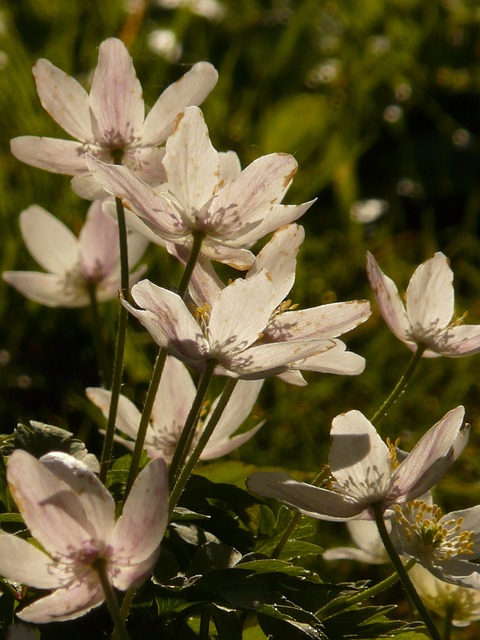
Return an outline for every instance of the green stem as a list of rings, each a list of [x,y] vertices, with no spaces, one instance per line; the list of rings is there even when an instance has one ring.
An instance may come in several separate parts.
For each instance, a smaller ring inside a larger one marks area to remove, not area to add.
[[[87,286],[89,296],[92,319],[95,349],[98,369],[100,373],[100,377],[105,387],[109,388],[111,384],[111,366],[108,359],[102,332],[102,328],[98,311],[98,305],[96,292],[97,286],[95,282],[90,282]]]
[[[220,419],[225,408],[236,386],[238,379],[230,378],[227,381],[222,394],[214,411],[210,419],[204,428],[192,453],[186,462],[182,469],[170,495],[169,506],[169,515],[171,516],[187,482],[194,468]]]
[[[101,459],[100,480],[105,483],[112,455],[116,420],[118,405],[122,382],[123,366],[123,358],[126,338],[128,311],[120,303],[117,337],[112,378],[111,397],[105,437]]]
[[[454,616],[455,611],[455,607],[452,603],[446,606],[446,614],[445,618],[443,636],[443,640],[450,640],[451,638],[452,627],[452,623]]]
[[[441,640],[440,635],[429,613],[409,577],[407,571],[400,558],[390,538],[384,521],[382,504],[377,502],[372,507],[379,533],[388,555],[404,586],[404,587],[426,626],[432,640]]]
[[[121,199],[117,197],[115,198],[119,233],[120,265],[121,273],[121,292],[124,297],[127,297],[129,289],[129,274],[128,251],[127,233],[125,213],[124,207]]]
[[[200,625],[199,634],[199,640],[209,640],[210,636],[209,634],[210,624],[210,613],[204,608],[201,613]]]
[[[384,402],[371,419],[371,424],[376,425],[385,417],[389,410],[395,403],[399,399],[400,395],[404,392],[411,377],[414,371],[421,359],[426,347],[425,345],[418,345],[408,365],[400,379],[392,391]]]
[[[106,561],[103,559],[99,559],[92,563],[92,568],[97,572],[104,592],[105,598],[114,626],[114,631],[120,640],[130,640],[124,621],[121,614],[117,599],[107,575],[106,566]]]
[[[125,500],[128,495],[134,482],[138,472],[147,431],[150,421],[152,411],[158,389],[166,360],[166,351],[160,350],[157,356],[145,401],[136,438],[125,491]]]
[[[130,587],[126,592],[121,605],[120,610],[120,614],[122,619],[124,623],[126,622],[131,605],[133,601],[134,596],[136,592],[136,588]],[[111,640],[121,640],[116,626],[111,636]]]
[[[204,233],[197,231],[193,231],[193,241],[191,250],[181,281],[177,290],[177,294],[184,299],[189,282],[200,253],[202,243],[205,237]]]

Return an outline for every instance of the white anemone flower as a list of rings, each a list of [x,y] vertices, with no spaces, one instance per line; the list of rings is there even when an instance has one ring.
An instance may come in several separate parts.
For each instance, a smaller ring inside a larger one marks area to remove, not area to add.
[[[454,300],[453,273],[446,257],[443,253],[437,252],[434,256],[420,265],[415,271],[406,290],[406,301],[404,305],[394,282],[381,271],[373,256],[367,252],[367,273],[381,313],[386,323],[397,338],[406,344],[413,352],[420,346],[424,347],[423,357],[436,357],[440,356],[459,357],[474,354],[480,351],[480,325],[464,325],[454,319]]]
[[[208,62],[198,62],[179,80],[165,89],[146,116],[141,84],[138,79],[130,56],[124,44],[117,38],[108,38],[99,47],[98,63],[93,76],[90,94],[85,91],[81,84],[45,59],[38,60],[33,69],[38,94],[43,107],[51,116],[74,140],[61,140],[47,137],[25,136],[15,138],[10,142],[13,156],[28,164],[52,172],[76,176],[72,182],[73,189],[81,196],[90,199],[106,196],[104,192],[90,175],[85,159],[87,152],[107,162],[122,162],[148,183],[157,184],[163,182],[164,174],[161,162],[164,152],[160,147],[171,133],[176,116],[185,106],[201,104],[216,84],[219,74]]]
[[[152,413],[145,440],[145,450],[150,458],[162,457],[170,463],[196,394],[196,388],[191,377],[183,363],[175,358],[168,356],[153,406]],[[239,447],[247,441],[264,425],[263,421],[246,432],[237,435],[233,435],[247,418],[256,402],[264,380],[255,381],[239,381],[209,441],[201,454],[200,460],[210,460],[227,454]],[[116,438],[121,443],[133,450],[138,431],[141,414],[137,407],[126,397],[120,394],[116,423],[117,429],[127,437]],[[100,388],[88,388],[86,392],[89,399],[108,417],[111,399],[111,392]],[[192,447],[194,447],[201,433],[206,427],[220,399],[216,398],[209,410],[201,420]]]
[[[389,563],[390,561],[379,533],[376,523],[371,520],[348,520],[346,524],[352,540],[356,546],[342,547],[336,547],[326,550],[322,555],[323,559],[328,560],[353,560],[369,564],[382,564]]]
[[[249,477],[246,484],[251,491],[267,498],[274,498],[306,515],[323,520],[344,521],[355,519],[374,520],[373,505],[380,505],[385,517],[391,517],[394,505],[408,502],[427,492],[443,475],[460,454],[468,441],[469,427],[463,424],[464,408],[460,406],[449,412],[423,436],[411,452],[400,463],[397,459],[395,446],[390,442],[383,442],[374,427],[363,414],[355,410],[337,416],[332,423],[329,462],[332,478],[329,488],[319,487],[296,481],[284,472],[258,472]]]
[[[104,603],[105,595],[98,571],[100,564],[112,586],[123,591],[142,583],[151,571],[158,557],[159,549],[168,521],[168,476],[165,462],[160,459],[151,461],[139,474],[125,503],[122,515],[115,519],[115,501],[95,475],[81,462],[65,453],[53,452],[38,460],[25,451],[17,450],[10,456],[7,467],[7,482],[24,521],[41,548],[15,535],[0,534],[0,576],[35,588],[53,590],[50,594],[37,600],[17,613],[19,618],[28,622],[43,623],[75,619]]]
[[[20,224],[22,235],[30,253],[47,273],[31,271],[8,271],[3,273],[3,279],[31,300],[52,307],[80,307],[89,305],[91,301],[90,288],[94,288],[97,301],[103,302],[117,297],[121,285],[118,225],[104,212],[102,201],[97,200],[90,206],[85,223],[82,228],[78,238],[58,219],[38,205],[32,205],[20,214]],[[135,265],[139,261],[148,245],[148,240],[142,235],[130,232],[127,239],[130,264]],[[145,265],[130,274],[130,284],[136,282],[146,270]]]
[[[254,261],[254,255],[246,249],[269,233],[299,218],[311,205],[313,201],[297,205],[280,204],[297,170],[297,161],[290,154],[274,153],[258,158],[242,171],[235,154],[220,154],[211,144],[207,127],[200,109],[194,106],[185,109],[178,117],[173,131],[166,143],[166,153],[163,161],[166,177],[166,183],[155,190],[126,167],[105,163],[91,156],[87,160],[90,170],[105,190],[119,198],[156,234],[164,241],[190,248],[194,235],[202,236],[201,254],[209,258],[226,263],[238,269],[248,269]]]

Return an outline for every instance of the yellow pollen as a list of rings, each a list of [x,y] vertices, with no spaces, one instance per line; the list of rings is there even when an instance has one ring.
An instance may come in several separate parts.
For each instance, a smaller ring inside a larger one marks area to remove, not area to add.
[[[389,452],[390,466],[391,464],[392,469],[396,469],[400,464],[397,458],[396,450],[399,446],[400,440],[399,438],[392,442],[390,438],[386,438],[386,442]]]

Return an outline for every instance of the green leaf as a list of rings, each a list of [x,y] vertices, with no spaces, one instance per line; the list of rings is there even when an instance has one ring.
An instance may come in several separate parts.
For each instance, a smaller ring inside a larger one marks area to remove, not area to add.
[[[306,638],[313,640],[329,640],[323,630],[323,626],[317,618],[311,613],[289,603],[286,605],[266,605],[257,611],[257,615],[260,626],[267,636],[271,635],[274,638],[285,636],[290,640],[298,640]]]

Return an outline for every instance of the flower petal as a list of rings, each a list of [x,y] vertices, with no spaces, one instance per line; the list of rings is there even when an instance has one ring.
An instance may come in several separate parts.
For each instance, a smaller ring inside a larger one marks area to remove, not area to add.
[[[159,441],[172,436],[179,435],[184,425],[196,394],[196,387],[187,369],[183,363],[175,358],[167,356],[159,387],[155,399],[152,414],[151,428],[155,436]]]
[[[80,261],[83,277],[88,280],[98,281],[106,277],[114,270],[118,270],[120,258],[118,225],[102,211],[102,201],[96,200],[89,208],[86,219],[79,236],[79,243]]]
[[[462,405],[449,412],[420,439],[414,448],[407,457],[394,472],[392,490],[392,496],[402,496],[402,501],[407,502],[423,494],[435,485],[462,452],[468,441],[470,427],[462,425],[465,411]]]
[[[297,362],[296,365],[300,369],[307,371],[311,371],[341,375],[359,375],[364,371],[366,362],[362,356],[346,350],[346,345],[339,340],[332,340],[336,344],[332,348],[326,351]]]
[[[125,589],[142,578],[153,567],[168,521],[168,475],[166,463],[163,459],[157,458],[149,463],[139,474],[125,503],[122,514],[117,521],[111,540],[112,559],[115,569],[112,573],[112,583],[118,588]],[[122,576],[122,568],[125,567],[127,572],[129,565],[141,564],[145,559],[150,559],[149,566],[141,565],[141,574],[134,576],[128,573],[130,583],[126,584]]]
[[[46,137],[26,136],[20,136],[12,139],[10,144],[12,153],[16,158],[29,165],[52,172],[69,175],[75,175],[83,173],[87,171],[84,146],[75,141],[55,139]]]
[[[66,286],[65,278],[53,274],[49,274],[38,272],[7,272],[2,273],[3,279],[25,296],[30,299],[41,304],[51,307],[63,307],[72,308],[86,306],[91,303],[87,294],[82,295],[77,292],[69,291]]]
[[[6,579],[41,589],[58,588],[65,580],[66,576],[58,567],[57,563],[35,546],[16,536],[2,533],[0,537],[0,575]]]
[[[137,407],[125,396],[120,393],[118,404],[116,422],[116,426],[120,431],[134,440],[137,436],[139,423],[141,414]],[[102,412],[105,418],[108,418],[111,400],[111,391],[101,388],[86,388],[86,394],[90,401],[94,403]]]
[[[116,38],[109,38],[102,42],[99,48],[98,63],[93,76],[89,100],[92,119],[92,126],[96,139],[106,146],[113,149],[121,148],[133,143],[140,137],[144,119],[144,105],[141,85],[136,75],[130,55],[122,41]]]
[[[39,59],[33,67],[33,72],[39,97],[43,107],[60,126],[75,139],[84,142],[89,142],[93,140],[88,99],[88,95],[78,81],[68,75],[45,59]]]
[[[267,212],[264,218],[250,228],[246,227],[237,234],[233,233],[229,238],[229,245],[234,246],[243,245],[250,246],[267,235],[283,226],[293,222],[299,218],[311,207],[315,200],[310,201],[299,205],[288,205],[276,204]]]
[[[200,105],[205,99],[216,84],[218,79],[218,74],[214,67],[208,62],[198,62],[180,79],[166,88],[150,110],[145,120],[142,132],[142,143],[155,146],[163,143],[172,132],[176,117],[184,108],[189,106]]]
[[[274,498],[306,515],[316,518],[335,521],[344,521],[359,515],[363,509],[361,505],[344,495],[301,482],[296,481],[284,472],[256,472],[247,479],[246,483],[249,490],[266,498]]]
[[[480,325],[461,325],[454,327],[448,328],[445,337],[445,341],[437,345],[439,354],[451,357],[460,357],[474,354],[480,351]]]

